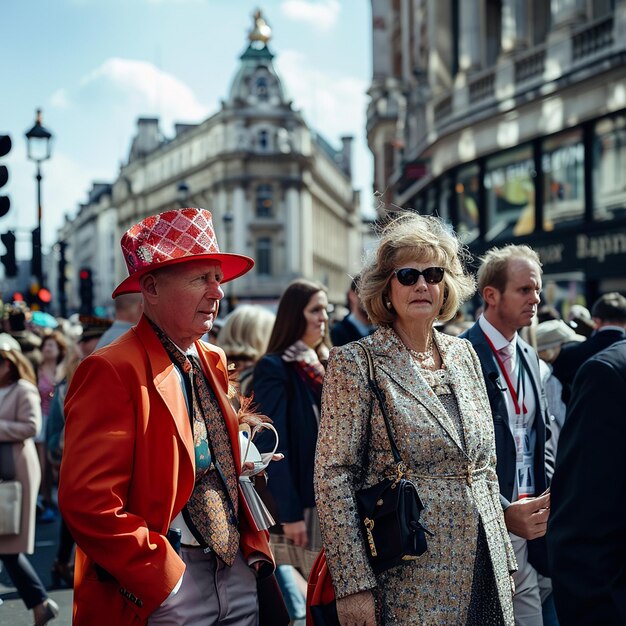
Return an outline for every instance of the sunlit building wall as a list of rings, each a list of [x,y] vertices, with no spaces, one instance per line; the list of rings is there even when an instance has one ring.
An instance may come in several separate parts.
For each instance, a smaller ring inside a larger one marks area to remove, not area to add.
[[[110,307],[112,287],[128,274],[118,245],[123,232],[146,216],[179,207],[202,207],[210,210],[221,249],[255,258],[255,268],[245,276],[224,286],[226,298],[223,312],[243,301],[274,305],[290,281],[299,276],[319,281],[328,287],[330,302],[343,304],[351,275],[358,271],[361,258],[362,222],[358,194],[352,186],[352,137],[343,137],[337,149],[306,124],[301,113],[294,107],[275,69],[268,41],[271,33],[259,12],[231,84],[220,110],[199,124],[177,124],[173,137],[165,137],[155,116],[139,118],[127,160],[121,166],[118,178],[108,187],[107,202],[115,211],[116,222],[97,238],[94,229],[104,200],[99,196],[80,209],[77,218],[64,226],[63,237],[74,246],[68,253],[70,277],[77,276],[77,269],[87,263],[93,269],[97,304]],[[95,247],[99,241],[107,242],[101,255]],[[76,285],[68,286],[69,292],[76,294]]]
[[[375,187],[382,195],[381,214],[400,206],[448,219],[477,256],[492,246],[512,242],[529,244],[539,252],[544,266],[547,299],[564,313],[573,302],[590,302],[601,292],[626,289],[626,1],[617,0],[372,0],[373,70],[367,128],[369,145],[375,159]]]

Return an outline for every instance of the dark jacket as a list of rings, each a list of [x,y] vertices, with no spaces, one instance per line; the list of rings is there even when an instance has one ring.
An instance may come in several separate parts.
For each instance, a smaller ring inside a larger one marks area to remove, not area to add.
[[[360,339],[364,336],[354,323],[350,320],[352,316],[348,315],[340,321],[334,324],[330,331],[330,335],[333,346],[341,346]],[[373,332],[374,328],[372,328],[370,333]]]
[[[516,448],[514,438],[510,428],[505,396],[499,385],[498,380],[500,372],[492,350],[478,322],[460,336],[471,342],[480,360],[488,394],[494,425],[496,444],[497,465],[496,469],[502,499],[505,506],[511,501],[514,489],[516,466]],[[531,379],[537,410],[533,426],[536,432],[534,456],[534,467],[536,495],[540,495],[547,487],[545,460],[546,424],[550,421],[545,394],[540,382],[539,360],[535,350],[518,335],[517,339],[518,353]],[[544,539],[528,541],[529,561],[540,573],[547,575],[547,559]]]
[[[553,373],[563,385],[563,401],[568,403],[572,392],[572,384],[578,371],[585,361],[614,343],[626,338],[626,331],[615,329],[595,331],[592,336],[583,342],[574,342],[563,345],[559,354],[553,365]]]
[[[313,483],[314,459],[318,433],[318,419],[316,415],[316,401],[313,394],[290,363],[283,361],[280,355],[266,355],[255,365],[252,389],[259,412],[271,418],[281,440],[277,451],[286,455],[284,460],[270,464],[267,470],[268,478],[268,487],[277,507],[278,521],[282,523],[303,520],[303,509],[315,506]],[[267,430],[259,435],[257,442],[260,450],[267,451],[273,447],[273,435]]]
[[[573,393],[560,439],[555,473],[551,489],[551,511],[547,536],[554,594],[559,620],[562,626],[622,625],[626,623],[626,489],[626,341],[620,341],[588,360],[581,368],[574,381]]]

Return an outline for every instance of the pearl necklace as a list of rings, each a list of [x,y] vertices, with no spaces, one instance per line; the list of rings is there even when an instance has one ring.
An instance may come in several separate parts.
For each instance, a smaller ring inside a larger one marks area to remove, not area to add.
[[[435,362],[432,335],[427,344],[425,351],[421,352],[412,349],[408,349],[410,354],[417,362],[418,366],[419,366],[425,369],[434,370],[435,368]]]

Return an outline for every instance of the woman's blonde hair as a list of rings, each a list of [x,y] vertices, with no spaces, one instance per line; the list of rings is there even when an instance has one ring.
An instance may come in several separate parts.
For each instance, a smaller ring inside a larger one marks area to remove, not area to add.
[[[390,219],[382,228],[378,246],[373,257],[363,270],[359,286],[359,296],[372,323],[381,326],[391,326],[396,317],[396,313],[385,306],[385,302],[394,270],[410,262],[431,262],[436,266],[445,268],[443,283],[443,301],[438,317],[439,321],[444,322],[451,320],[455,315],[461,304],[473,296],[476,289],[474,277],[465,270],[465,263],[471,261],[471,256],[465,247],[459,241],[451,227],[438,217],[420,215],[411,211],[403,211]]]
[[[255,362],[266,352],[269,339],[275,320],[274,313],[263,307],[258,305],[240,304],[225,319],[224,324],[218,334],[218,344],[225,352],[229,360],[236,359],[248,359]]]
[[[34,369],[30,361],[20,352],[16,350],[0,350],[0,358],[9,361],[12,365],[9,376],[10,376],[11,382],[16,382],[21,379],[36,385],[36,378]]]

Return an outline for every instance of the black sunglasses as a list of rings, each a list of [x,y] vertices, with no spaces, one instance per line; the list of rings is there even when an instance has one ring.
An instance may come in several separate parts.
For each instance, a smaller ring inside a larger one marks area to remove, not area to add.
[[[426,283],[431,284],[438,284],[443,280],[445,271],[444,268],[438,267],[430,267],[421,271],[414,268],[403,268],[394,270],[394,274],[400,283],[405,286],[411,286],[416,284],[420,276],[424,276]]]

